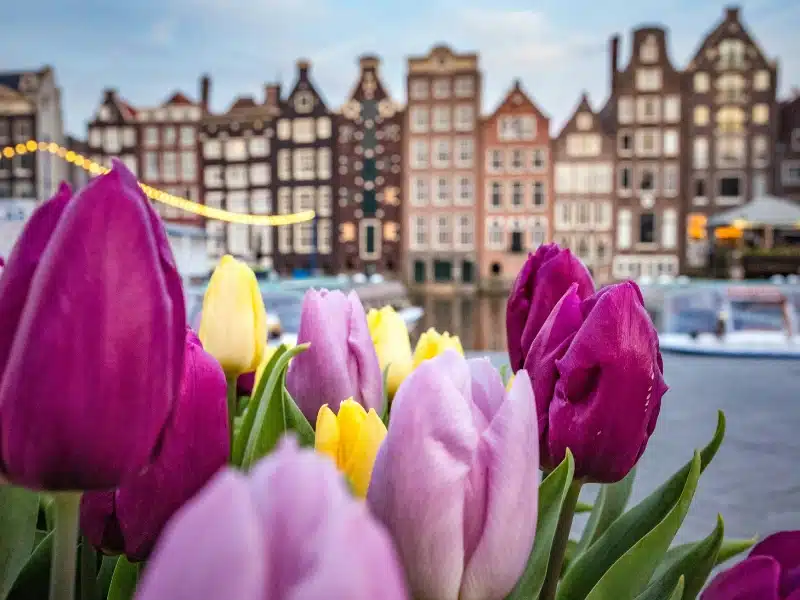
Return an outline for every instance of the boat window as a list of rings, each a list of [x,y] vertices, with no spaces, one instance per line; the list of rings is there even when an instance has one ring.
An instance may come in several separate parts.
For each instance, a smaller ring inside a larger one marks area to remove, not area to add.
[[[735,301],[731,303],[732,315],[732,331],[770,331],[779,332],[785,330],[786,325],[783,304],[754,300],[752,301]]]

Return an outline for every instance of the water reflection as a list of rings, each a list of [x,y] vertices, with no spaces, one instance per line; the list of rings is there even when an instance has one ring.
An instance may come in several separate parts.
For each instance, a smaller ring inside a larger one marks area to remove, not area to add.
[[[424,315],[412,335],[412,343],[415,343],[421,333],[431,327],[441,332],[446,331],[459,336],[465,349],[469,350],[506,352],[505,317],[506,296],[455,296],[433,295],[417,295],[412,298],[414,304],[424,309]]]

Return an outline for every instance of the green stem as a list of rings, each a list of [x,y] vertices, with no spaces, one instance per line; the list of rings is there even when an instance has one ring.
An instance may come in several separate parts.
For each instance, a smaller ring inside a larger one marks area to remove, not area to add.
[[[49,600],[74,600],[77,551],[77,546],[79,523],[80,492],[60,492],[53,495],[54,501],[53,505],[55,518],[50,576]]]
[[[552,546],[548,567],[539,600],[553,600],[555,597],[571,529],[572,524],[582,485],[582,481],[577,480],[571,484],[563,505]]]
[[[80,600],[97,600],[96,586],[97,572],[97,555],[95,550],[84,535],[80,549]]]
[[[235,419],[237,415],[238,399],[238,392],[237,383],[238,377],[235,375],[229,375],[227,378],[227,407],[228,413],[229,435],[231,454],[231,458],[233,453],[234,429]]]

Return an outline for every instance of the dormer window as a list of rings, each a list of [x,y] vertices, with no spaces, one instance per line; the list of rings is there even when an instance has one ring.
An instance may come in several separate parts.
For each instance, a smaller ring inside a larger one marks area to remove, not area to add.
[[[301,92],[296,95],[294,100],[295,110],[299,113],[308,113],[312,111],[314,106],[314,99],[312,95],[308,92]]]
[[[592,116],[588,113],[583,112],[578,115],[576,121],[576,125],[578,130],[585,131],[591,129],[592,125]]]
[[[641,46],[639,56],[641,62],[647,64],[651,64],[658,61],[658,48],[655,36],[651,34],[647,36],[644,42]]]

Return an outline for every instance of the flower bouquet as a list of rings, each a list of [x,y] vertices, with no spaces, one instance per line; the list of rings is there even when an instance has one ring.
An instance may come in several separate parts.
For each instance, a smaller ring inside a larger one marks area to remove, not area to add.
[[[555,600],[800,599],[800,532],[777,533],[755,546],[747,559],[705,584],[715,566],[751,548],[755,541],[725,540],[722,518],[710,524],[706,539],[673,546],[702,474],[722,444],[726,424],[722,413],[709,445],[687,456],[685,465],[641,502],[628,508],[636,466],[654,430],[666,387],[657,337],[637,286],[629,281],[597,290],[586,269],[567,251],[548,244],[529,257],[512,290],[506,311],[510,368],[498,369],[486,358],[465,359],[458,337],[426,331],[413,351],[404,322],[390,307],[366,314],[356,295],[312,290],[304,298],[297,346],[266,349],[266,313],[253,271],[230,256],[222,259],[209,281],[198,335],[187,328],[182,284],[161,222],[130,172],[119,163],[74,195],[66,185],[31,217],[0,275],[0,520],[0,599],[103,600]],[[574,532],[573,517],[579,510],[591,513],[582,532]],[[582,490],[594,491],[590,505],[578,501]]]

